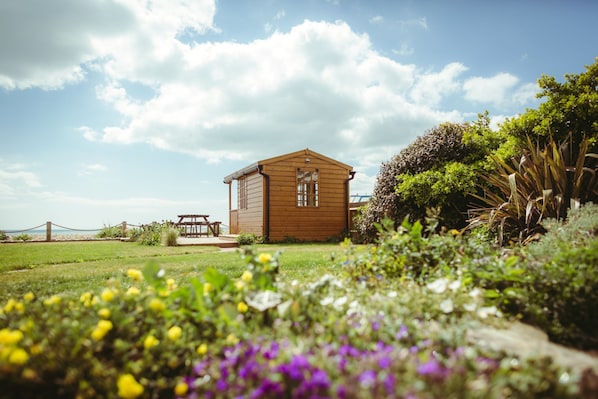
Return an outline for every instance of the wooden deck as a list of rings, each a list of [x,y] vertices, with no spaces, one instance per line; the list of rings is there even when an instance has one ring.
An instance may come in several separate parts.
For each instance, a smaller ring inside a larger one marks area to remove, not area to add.
[[[179,237],[177,240],[177,244],[180,246],[213,246],[221,248],[234,248],[239,247],[238,243],[236,240],[236,236],[232,235],[221,235],[218,237]]]

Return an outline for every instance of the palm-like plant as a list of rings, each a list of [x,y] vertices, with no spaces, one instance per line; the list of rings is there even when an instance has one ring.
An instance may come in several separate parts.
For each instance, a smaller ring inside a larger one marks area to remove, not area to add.
[[[470,219],[470,229],[484,224],[497,231],[501,245],[506,240],[514,240],[525,243],[536,238],[545,232],[541,222],[547,218],[565,219],[570,208],[576,208],[587,202],[598,202],[598,189],[596,185],[598,166],[598,154],[587,152],[590,142],[585,137],[577,148],[573,148],[570,140],[557,144],[552,138],[542,150],[527,137],[528,145],[519,159],[513,159],[511,164],[493,156],[496,173],[481,176],[485,184],[484,195],[474,195],[481,202],[482,206],[472,210],[473,218]]]

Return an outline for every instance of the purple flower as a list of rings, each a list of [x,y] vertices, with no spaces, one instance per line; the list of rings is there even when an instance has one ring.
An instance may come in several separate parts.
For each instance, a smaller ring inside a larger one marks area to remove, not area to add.
[[[393,375],[392,374],[388,374],[384,380],[384,386],[386,390],[389,395],[393,393],[395,390],[395,385],[396,381]]]
[[[226,391],[228,387],[226,380],[222,379],[219,379],[216,386],[219,391]]]
[[[263,355],[265,359],[271,360],[275,359],[278,355],[280,346],[278,342],[274,341],[275,342],[272,342],[269,349],[265,351]]]
[[[261,383],[259,387],[254,390],[250,395],[250,399],[256,399],[261,398],[270,394],[282,394],[283,390],[280,384],[271,380],[267,378],[264,378]]]
[[[378,360],[378,364],[381,369],[385,369],[390,367],[391,363],[392,362],[390,357],[388,356],[383,356]]]
[[[443,372],[442,366],[434,359],[432,359],[427,362],[418,366],[417,370],[418,374],[423,375],[430,375],[434,376],[437,375],[441,375]]]
[[[318,369],[316,369],[313,373],[312,375],[311,382],[315,387],[324,389],[328,389],[330,386],[330,382],[329,378],[327,374],[324,370]]]
[[[396,333],[396,338],[400,340],[401,339],[408,337],[409,333],[408,334],[408,329],[405,325],[401,325],[397,334]]]
[[[368,388],[372,386],[376,383],[377,377],[377,375],[375,371],[371,370],[367,370],[362,373],[361,373],[359,377],[359,381],[360,385],[366,388]]]

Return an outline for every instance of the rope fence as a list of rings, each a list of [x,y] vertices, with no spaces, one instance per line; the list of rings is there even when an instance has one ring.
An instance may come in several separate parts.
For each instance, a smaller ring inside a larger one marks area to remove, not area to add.
[[[52,241],[52,227],[55,227],[59,229],[70,231],[83,233],[100,232],[100,231],[118,228],[122,229],[122,236],[125,237],[128,228],[142,228],[147,225],[139,225],[128,223],[124,221],[118,224],[94,229],[87,229],[67,227],[49,221],[45,223],[31,228],[15,230],[5,230],[0,228],[0,235],[10,235],[30,232],[34,230],[42,230],[45,226],[45,234],[46,238],[45,241]],[[221,225],[227,227],[229,226],[223,225]]]
[[[16,230],[8,230],[0,229],[0,233],[4,233],[6,235],[10,234],[25,233],[40,229],[45,228],[46,241],[52,241],[52,227],[55,227],[64,230],[83,233],[99,232],[106,229],[121,228],[124,236],[127,228],[132,227],[142,227],[138,225],[128,224],[125,220],[121,223],[115,225],[109,226],[104,226],[100,228],[92,229],[73,228],[57,224],[49,221],[45,223],[31,228]]]

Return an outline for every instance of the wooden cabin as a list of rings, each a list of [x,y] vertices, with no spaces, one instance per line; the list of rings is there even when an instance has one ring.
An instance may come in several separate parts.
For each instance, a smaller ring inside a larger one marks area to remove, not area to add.
[[[305,149],[298,151],[258,161],[225,177],[223,182],[229,185],[229,225],[231,234],[252,233],[271,242],[290,240],[311,241],[323,241],[349,233],[349,182],[354,178],[354,172],[352,167],[311,150]],[[236,190],[232,187],[236,181]],[[236,202],[232,199],[236,193]]]

